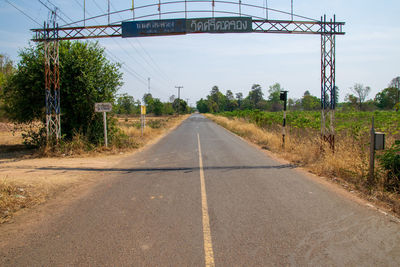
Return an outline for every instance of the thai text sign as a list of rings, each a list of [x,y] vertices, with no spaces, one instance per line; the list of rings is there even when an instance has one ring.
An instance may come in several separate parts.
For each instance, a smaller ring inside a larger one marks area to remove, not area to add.
[[[95,112],[108,112],[112,111],[112,104],[110,103],[95,103]]]
[[[252,32],[252,17],[218,17],[214,18],[181,19],[155,20],[122,22],[122,38],[130,37],[151,36],[170,35],[192,33],[231,33]]]
[[[185,19],[171,19],[167,20],[158,20],[140,21],[122,22],[122,38],[131,37],[149,36],[156,35],[182,34],[186,33],[186,28]]]
[[[146,106],[142,105],[141,106],[141,115],[146,115]]]
[[[230,17],[222,18],[216,17],[218,18],[207,18],[191,19],[187,19],[186,24],[186,32],[189,33],[233,33],[248,32],[252,32],[252,18],[248,17]]]

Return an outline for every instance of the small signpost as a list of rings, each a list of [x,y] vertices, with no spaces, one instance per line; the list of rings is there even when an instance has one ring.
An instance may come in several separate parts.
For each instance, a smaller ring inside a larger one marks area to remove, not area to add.
[[[141,105],[141,134],[143,137],[143,134],[145,126],[145,119],[146,111],[146,107],[145,105]]]
[[[372,125],[370,131],[370,154],[369,175],[369,179],[368,181],[371,186],[375,183],[374,177],[375,167],[375,150],[384,150],[385,148],[385,134],[380,132],[375,132],[374,123],[374,117],[372,117]]]
[[[107,125],[106,112],[108,112],[112,111],[112,104],[110,103],[95,103],[95,112],[102,112],[103,114],[104,133],[105,146],[108,147],[107,132]]]

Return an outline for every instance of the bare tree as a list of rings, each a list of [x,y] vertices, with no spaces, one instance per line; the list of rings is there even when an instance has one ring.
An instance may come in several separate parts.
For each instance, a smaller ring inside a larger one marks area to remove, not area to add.
[[[363,84],[359,84],[357,83],[351,88],[350,88],[356,95],[358,100],[359,106],[360,111],[362,109],[362,105],[365,101],[366,97],[367,97],[371,90],[372,89],[368,86],[364,86]]]

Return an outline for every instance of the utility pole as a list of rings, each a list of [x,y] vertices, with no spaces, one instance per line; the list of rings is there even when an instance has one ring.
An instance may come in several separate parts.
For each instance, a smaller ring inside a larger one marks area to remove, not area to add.
[[[182,87],[184,86],[176,86],[174,87],[178,89],[178,109],[177,107],[178,111],[178,115],[180,112],[180,89],[184,88]]]
[[[150,76],[148,79],[148,92],[150,95]]]

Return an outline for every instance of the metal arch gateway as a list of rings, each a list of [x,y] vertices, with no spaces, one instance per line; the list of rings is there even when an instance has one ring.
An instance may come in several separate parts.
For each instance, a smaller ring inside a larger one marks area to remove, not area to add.
[[[191,0],[163,2],[159,0],[159,4],[149,4],[141,6],[135,6],[132,0],[132,8],[89,18],[59,27],[55,22],[44,24],[44,28],[32,30],[34,34],[33,41],[44,43],[45,65],[46,125],[48,141],[56,141],[61,138],[60,110],[59,59],[59,52],[58,48],[60,40],[74,40],[119,37],[136,37],[202,33],[243,33],[248,32],[265,33],[321,35],[321,135],[324,140],[330,143],[331,148],[334,149],[335,138],[334,123],[336,75],[336,35],[344,35],[343,27],[345,23],[336,21],[335,17],[329,20],[324,16],[319,20],[315,20],[291,13],[265,7],[244,3],[240,0],[235,2],[231,1],[205,0],[201,1]],[[110,15],[128,12],[133,16],[126,20],[110,23]],[[85,22],[108,16],[108,25],[93,25],[87,26]],[[290,20],[269,20],[270,13],[278,13],[290,16]],[[181,5],[183,9],[172,10],[167,8],[172,5]],[[210,14],[210,17],[197,17],[197,14]],[[152,8],[158,12],[144,13]],[[70,26],[83,22],[85,26]],[[216,5],[222,5],[224,9],[217,9]],[[204,9],[204,4],[208,4],[210,9]],[[185,18],[175,18],[183,14]],[[265,16],[260,17],[260,10]],[[202,5],[192,7],[189,5]]]

